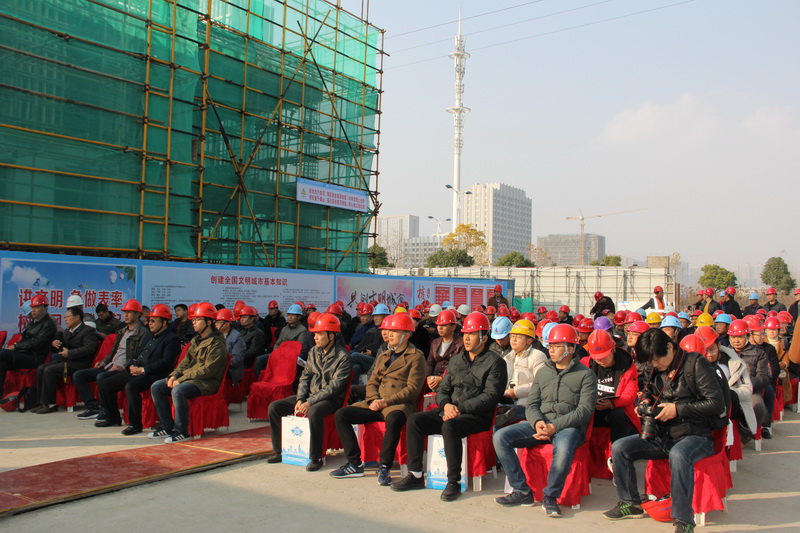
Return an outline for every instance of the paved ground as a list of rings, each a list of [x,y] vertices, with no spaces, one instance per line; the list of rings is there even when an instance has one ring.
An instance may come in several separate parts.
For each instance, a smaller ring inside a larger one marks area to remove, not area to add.
[[[306,531],[455,531],[462,532],[529,531],[533,528],[547,528],[548,532],[598,531],[643,533],[672,531],[671,525],[647,519],[609,522],[599,515],[616,503],[616,494],[609,481],[595,480],[592,495],[584,499],[581,510],[565,510],[563,519],[548,519],[539,507],[506,509],[493,503],[504,487],[502,477],[485,479],[483,493],[468,492],[456,502],[446,504],[438,499],[438,492],[428,490],[402,494],[377,485],[374,471],[362,479],[334,480],[327,472],[343,463],[342,455],[335,455],[321,472],[308,473],[299,467],[267,464],[260,460],[145,485],[1,519],[0,528],[5,531],[43,532],[60,531],[138,531],[155,528],[162,531],[241,532],[267,528],[283,532]],[[729,494],[729,511],[709,513],[708,526],[700,531],[800,531],[800,516],[796,510],[800,501],[800,416],[787,412],[787,420],[776,425],[774,440],[765,441],[762,453],[753,452],[751,444],[733,477],[735,486]],[[48,415],[23,414],[0,412],[0,471],[67,458],[150,445],[146,437],[123,437],[117,428],[94,428],[92,422],[82,422],[64,411]],[[249,423],[236,406],[231,408],[232,430],[256,427],[264,422]]]

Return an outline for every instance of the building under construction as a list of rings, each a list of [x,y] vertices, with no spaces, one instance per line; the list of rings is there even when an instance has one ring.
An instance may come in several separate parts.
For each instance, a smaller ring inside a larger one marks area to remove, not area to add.
[[[355,272],[367,271],[370,230],[377,204],[377,164],[383,32],[363,20],[324,0],[4,0],[0,5],[0,218],[0,244],[4,249],[76,253],[256,266]]]

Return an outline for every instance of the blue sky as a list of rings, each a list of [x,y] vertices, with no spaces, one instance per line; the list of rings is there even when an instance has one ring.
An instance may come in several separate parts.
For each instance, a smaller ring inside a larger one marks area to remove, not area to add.
[[[381,215],[413,213],[422,218],[421,231],[429,235],[437,228],[426,216],[450,217],[452,193],[443,186],[452,182],[452,117],[443,110],[453,104],[454,64],[446,55],[454,49],[455,22],[422,31],[412,31],[456,20],[461,8],[468,52],[464,104],[473,110],[465,118],[462,186],[497,181],[524,188],[533,200],[533,236],[579,231],[577,222],[564,220],[581,210],[586,215],[646,207],[647,211],[586,221],[586,231],[606,235],[607,253],[640,258],[679,252],[689,264],[719,263],[723,266],[762,262],[781,253],[792,266],[800,263],[797,232],[800,165],[800,1],[695,0],[657,10],[680,0],[625,0],[461,1],[371,0],[368,20],[387,31],[380,165]],[[361,0],[343,0],[342,7],[360,15]],[[467,18],[521,4],[525,5],[485,16]]]

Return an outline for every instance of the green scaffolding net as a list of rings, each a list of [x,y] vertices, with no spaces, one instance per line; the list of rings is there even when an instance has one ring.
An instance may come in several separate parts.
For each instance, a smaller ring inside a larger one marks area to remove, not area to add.
[[[368,270],[368,240],[376,203],[382,32],[373,26],[323,0],[6,0],[0,3],[0,162],[0,239],[15,249],[80,251],[87,253],[258,266],[361,272]],[[296,201],[298,177],[369,194],[368,210],[362,212]]]

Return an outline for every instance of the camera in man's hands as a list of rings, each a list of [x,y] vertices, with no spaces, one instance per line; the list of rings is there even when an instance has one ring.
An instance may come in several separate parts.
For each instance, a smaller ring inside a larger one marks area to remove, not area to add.
[[[657,429],[657,422],[655,418],[660,410],[655,404],[655,400],[651,394],[644,393],[637,407],[637,411],[641,419],[642,427],[640,434],[640,438],[647,440],[652,440],[658,438]]]

